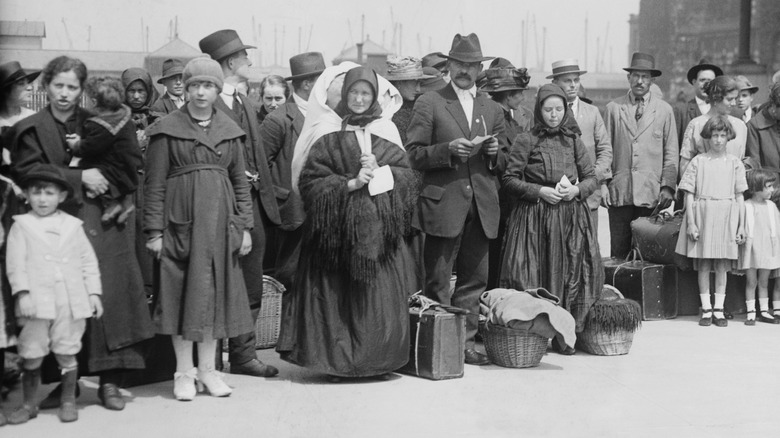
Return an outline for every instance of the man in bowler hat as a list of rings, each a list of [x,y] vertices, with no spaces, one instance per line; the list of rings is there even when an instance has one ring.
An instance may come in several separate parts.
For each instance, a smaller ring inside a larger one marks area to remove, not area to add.
[[[317,79],[326,68],[323,56],[320,52],[309,52],[296,55],[290,58],[291,77],[284,78],[292,83],[293,93],[287,102],[266,116],[259,129],[259,134],[268,158],[275,193],[282,224],[275,230],[277,247],[268,249],[276,252],[276,277],[289,291],[297,268],[302,234],[301,226],[305,216],[300,195],[292,190],[291,167],[295,144],[301,132],[307,112],[309,96]]]
[[[482,94],[477,94],[475,82],[484,62],[493,58],[483,56],[478,37],[473,33],[466,36],[455,35],[449,55],[440,55],[446,58],[451,80],[449,85],[440,90],[426,93],[416,101],[408,130],[406,147],[412,168],[422,172],[423,178],[415,218],[415,226],[426,234],[423,258],[426,277],[424,291],[427,296],[445,304],[451,304],[469,311],[466,323],[465,363],[478,365],[488,363],[487,357],[476,350],[474,340],[477,329],[479,309],[479,297],[486,287],[488,272],[488,253],[489,239],[496,239],[499,221],[498,182],[496,175],[506,168],[506,144],[498,144],[505,127],[503,111],[498,104]],[[450,278],[454,266],[458,274],[454,292],[450,297]],[[477,136],[493,136],[481,143],[472,142]]]
[[[677,104],[674,108],[674,114],[677,130],[678,144],[682,144],[682,140],[686,129],[691,120],[703,114],[707,114],[710,109],[710,104],[706,102],[707,97],[704,90],[707,84],[717,76],[723,75],[722,69],[715,65],[711,64],[703,58],[699,63],[690,68],[687,73],[687,81],[693,86],[695,93],[694,98],[682,104]]]
[[[151,106],[151,110],[163,114],[168,114],[182,107],[186,102],[184,90],[184,84],[182,80],[182,76],[184,65],[179,59],[166,59],[163,63],[162,77],[156,83],[164,85],[166,92]]]
[[[235,30],[218,30],[199,41],[200,50],[209,55],[220,64],[225,78],[220,97],[215,103],[216,108],[224,112],[236,122],[246,133],[244,148],[247,177],[250,183],[255,227],[251,230],[252,250],[248,254],[241,258],[242,268],[250,303],[253,319],[257,318],[261,306],[263,287],[263,260],[266,244],[266,229],[280,223],[280,217],[273,190],[273,185],[266,155],[261,143],[256,109],[247,97],[236,92],[236,85],[246,76],[245,69],[251,65],[246,49],[255,47],[243,44]],[[279,373],[277,369],[258,360],[255,351],[255,333],[253,332],[229,339],[229,349],[230,373],[263,377],[271,377]]]
[[[656,77],[662,73],[656,69],[653,55],[637,52],[632,55],[631,65],[626,68],[630,89],[627,94],[607,104],[605,115],[605,127],[611,138],[613,151],[612,178],[608,186],[609,196],[609,215],[611,242],[611,256],[621,258],[627,255],[631,246],[631,233],[630,222],[637,218],[651,215],[655,208],[664,209],[671,205],[676,186],[679,155],[677,133],[673,112],[670,105],[649,91]]]

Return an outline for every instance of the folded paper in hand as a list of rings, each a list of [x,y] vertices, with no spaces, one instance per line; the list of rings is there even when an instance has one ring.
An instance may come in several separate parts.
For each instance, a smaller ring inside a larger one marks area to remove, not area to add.
[[[472,140],[471,141],[474,146],[471,151],[470,155],[473,156],[477,154],[481,149],[483,143],[488,140],[496,137],[494,136],[496,135],[487,135],[483,136],[478,136],[476,137]]]
[[[564,174],[556,185],[555,190],[559,192],[563,189],[567,189],[573,186],[573,185],[570,181],[565,174]]]
[[[389,165],[385,165],[378,168],[373,171],[373,177],[368,184],[369,195],[373,196],[390,191],[394,188],[394,181],[390,166]]]

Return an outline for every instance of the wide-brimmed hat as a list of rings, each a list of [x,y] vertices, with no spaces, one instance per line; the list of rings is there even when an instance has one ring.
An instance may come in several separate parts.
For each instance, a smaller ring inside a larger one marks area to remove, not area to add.
[[[756,93],[760,87],[752,85],[748,78],[742,75],[739,75],[734,78],[737,83],[737,87],[738,91],[748,90],[751,93]]]
[[[530,81],[530,77],[525,68],[519,69],[509,67],[507,68],[490,68],[485,71],[485,76],[483,81],[479,87],[481,91],[493,93],[497,92],[519,90],[526,90]]]
[[[181,75],[183,71],[184,67],[183,62],[177,59],[168,59],[163,62],[162,71],[162,77],[156,81],[161,85],[164,80],[177,75]]]
[[[289,61],[291,72],[291,76],[285,78],[286,81],[302,79],[321,74],[326,68],[322,53],[318,52],[305,52],[291,57]]]
[[[431,78],[420,80],[420,91],[423,93],[430,91],[436,91],[441,89],[445,87],[447,83],[444,79],[442,73],[437,69],[433,67],[423,67],[423,73]]]
[[[36,166],[30,171],[26,173],[19,179],[18,184],[21,188],[26,189],[33,181],[44,181],[54,183],[60,186],[68,192],[68,197],[73,196],[73,187],[67,180],[63,172],[60,168],[50,164],[41,164]]]
[[[213,59],[218,61],[242,50],[253,49],[257,47],[243,44],[236,31],[231,29],[223,29],[215,32],[205,37],[199,41],[199,46],[202,52],[207,54]]]
[[[655,69],[655,59],[652,55],[640,52],[635,52],[632,54],[631,65],[628,67],[622,69],[628,72],[637,71],[649,71],[652,77],[657,77],[662,75],[662,71]]]
[[[453,40],[451,49],[448,55],[437,53],[438,55],[447,59],[451,59],[462,62],[467,63],[481,62],[493,59],[495,57],[487,57],[483,56],[478,36],[474,32],[464,37],[460,34],[456,34]]]
[[[37,70],[30,73],[25,73],[18,61],[12,61],[0,65],[0,88],[4,88],[22,79],[27,79],[28,82],[32,82],[40,75],[41,71]]]
[[[688,82],[692,84],[696,79],[699,72],[703,70],[712,70],[715,74],[715,76],[720,76],[724,74],[721,68],[715,65],[711,64],[705,59],[701,59],[698,64],[690,68],[687,73],[687,78]]]
[[[411,57],[401,57],[393,55],[388,55],[386,60],[387,68],[387,74],[383,76],[390,81],[399,81],[410,80],[429,79],[435,76],[427,75],[423,71],[422,62],[419,58]]]
[[[425,55],[422,59],[422,68],[428,67],[432,67],[439,70],[446,64],[447,60],[440,52],[436,52]]]
[[[552,74],[546,77],[546,79],[553,79],[558,76],[568,74],[574,73],[582,75],[587,73],[587,71],[580,69],[577,59],[572,58],[568,59],[565,59],[553,62],[552,65]]]

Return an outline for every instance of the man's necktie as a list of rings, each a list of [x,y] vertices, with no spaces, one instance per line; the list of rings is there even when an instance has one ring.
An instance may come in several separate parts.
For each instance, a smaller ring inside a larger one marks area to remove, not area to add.
[[[242,125],[243,123],[243,110],[241,102],[239,101],[238,92],[235,92],[233,96],[232,110],[238,117],[241,123]]]
[[[636,99],[637,107],[635,117],[636,121],[640,120],[643,114],[644,110],[644,101],[643,97],[637,97]]]

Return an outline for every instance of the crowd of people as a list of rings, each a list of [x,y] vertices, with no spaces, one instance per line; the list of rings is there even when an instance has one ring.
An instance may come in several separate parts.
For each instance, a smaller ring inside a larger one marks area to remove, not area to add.
[[[108,409],[123,410],[125,402],[119,390],[124,373],[148,366],[144,341],[158,335],[169,336],[175,359],[173,398],[189,402],[201,390],[220,398],[233,392],[218,373],[222,339],[227,339],[230,373],[273,378],[279,370],[256,359],[254,326],[262,303],[264,273],[285,285],[277,350],[283,360],[327,375],[330,381],[369,377],[384,380],[408,361],[410,343],[408,297],[417,291],[466,314],[465,364],[484,365],[490,360],[476,348],[480,296],[487,288],[548,289],[572,316],[580,333],[592,304],[600,297],[605,277],[597,235],[599,206],[608,208],[611,257],[625,257],[631,248],[631,221],[669,207],[676,198],[686,211],[676,251],[693,259],[698,275],[702,325],[725,326],[724,305],[727,271],[746,273],[747,323],[780,323],[780,280],[769,305],[768,279],[780,276],[780,218],[774,194],[780,168],[780,84],[772,84],[766,104],[753,106],[757,88],[746,78],[725,76],[719,67],[702,61],[687,73],[696,98],[673,107],[652,91],[655,78],[662,74],[649,53],[634,53],[627,71],[628,91],[601,111],[583,96],[580,78],[587,73],[574,58],[553,62],[550,82],[538,88],[533,109],[523,106],[530,75],[504,58],[484,56],[477,34],[455,35],[450,51],[418,58],[390,56],[385,75],[349,61],[327,68],[320,52],[303,53],[290,58],[291,77],[269,76],[260,84],[258,104],[246,94],[247,48],[234,30],[218,30],[199,41],[204,56],[185,62],[167,59],[160,73],[161,97],[149,71],[133,66],[119,77],[90,77],[82,61],[61,55],[30,74],[16,61],[0,65],[2,149],[3,298],[0,302],[0,352],[13,349],[21,359],[22,404],[0,420],[18,425],[36,417],[40,409],[57,408],[61,422],[76,421],[79,376],[98,376],[100,403]],[[23,105],[38,76],[49,104],[35,114]],[[38,385],[57,381],[61,383],[39,403]],[[553,342],[554,351],[571,356],[573,347]],[[88,110],[79,105],[84,92],[92,104]],[[714,300],[710,293],[710,273],[715,272]]]

